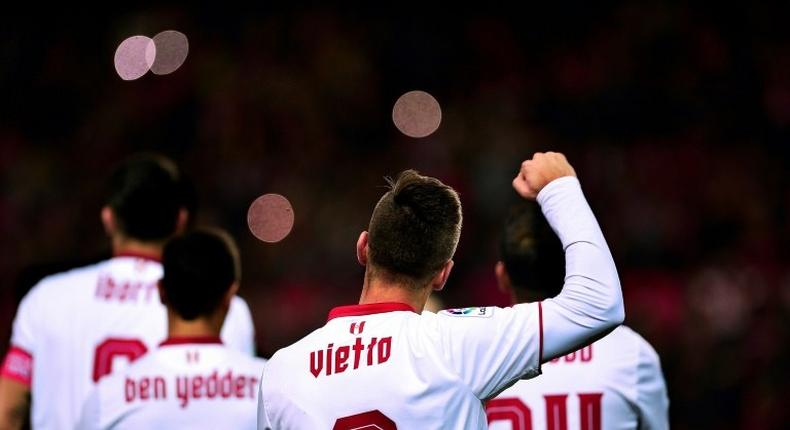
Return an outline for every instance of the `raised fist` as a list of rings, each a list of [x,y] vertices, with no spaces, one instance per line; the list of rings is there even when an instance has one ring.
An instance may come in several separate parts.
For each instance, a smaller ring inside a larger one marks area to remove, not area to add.
[[[523,197],[529,199],[534,200],[540,191],[550,182],[561,177],[570,176],[576,176],[576,173],[563,154],[555,152],[550,152],[542,153],[538,152],[533,155],[532,159],[524,161],[521,165],[520,171],[512,183],[515,190]]]

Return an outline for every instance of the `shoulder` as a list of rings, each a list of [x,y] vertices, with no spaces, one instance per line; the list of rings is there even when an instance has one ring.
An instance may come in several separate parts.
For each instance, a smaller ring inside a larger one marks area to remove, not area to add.
[[[60,299],[63,298],[67,299],[72,297],[76,289],[82,289],[88,287],[93,287],[99,274],[106,261],[95,264],[77,268],[44,277],[25,295],[20,306],[22,307],[34,305],[61,304]]]
[[[96,264],[76,268],[66,271],[47,276],[37,283],[31,291],[32,294],[35,291],[47,291],[52,289],[76,285],[83,285],[83,281],[87,279],[95,279],[103,268],[107,265],[107,260]]]
[[[237,295],[232,298],[228,314],[228,318],[232,320],[251,320],[251,312],[249,307],[246,301],[241,297]]]
[[[249,314],[249,307],[245,299],[237,295],[236,295],[232,298],[231,303],[231,307],[233,308],[234,307],[241,311],[245,311]]]
[[[611,333],[594,344],[594,354],[600,354],[609,375],[626,384],[630,389],[622,388],[630,394],[629,398],[635,398],[642,383],[646,380],[655,378],[662,375],[659,356],[655,350],[643,337],[627,326],[620,326]]]
[[[268,360],[258,357],[250,356],[234,349],[226,347],[226,351],[235,365],[240,367],[246,371],[256,372],[259,376]]]
[[[629,327],[622,325],[600,341],[608,340],[615,344],[621,350],[626,347],[640,362],[647,361],[651,361],[658,362],[659,358],[657,353],[651,344],[639,334]]]
[[[484,331],[494,327],[504,327],[510,324],[522,322],[523,323],[534,318],[536,323],[540,311],[538,303],[529,303],[527,304],[519,304],[509,307],[488,306],[484,307],[468,307],[443,310],[436,314],[424,313],[420,320],[432,323],[442,330],[457,330],[464,331],[478,327]],[[426,314],[433,315],[433,319],[425,318]]]

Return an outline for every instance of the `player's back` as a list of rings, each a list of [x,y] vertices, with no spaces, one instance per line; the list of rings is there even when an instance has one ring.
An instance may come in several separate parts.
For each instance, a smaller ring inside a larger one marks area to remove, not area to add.
[[[246,355],[222,345],[218,338],[174,338],[163,342],[161,346],[122,371],[113,374],[101,381],[86,402],[78,429],[85,429],[254,429],[256,425],[256,411],[259,380],[265,361]]]
[[[15,320],[12,346],[32,355],[32,426],[37,429],[52,429],[71,428],[77,421],[84,400],[96,381],[143,355],[166,337],[166,311],[160,300],[156,284],[163,274],[160,262],[137,257],[121,256],[93,265],[51,276],[41,281],[25,298],[21,304]],[[245,303],[239,299],[232,307],[223,335],[234,347],[251,350],[253,333],[249,312]]]
[[[559,429],[584,430],[610,429],[614,430],[667,428],[667,415],[668,401],[657,354],[643,338],[629,328],[620,326],[607,336],[577,351],[543,364],[543,375],[529,381],[520,381],[500,394],[497,398],[487,403],[488,418],[491,430]]]
[[[474,308],[470,315],[458,317],[451,314],[415,313],[405,304],[380,304],[339,307],[331,312],[329,322],[300,341],[276,353],[267,364],[262,380],[262,405],[259,409],[259,428],[294,429],[351,429],[374,425],[382,429],[465,429],[486,428],[486,418],[480,401],[507,380],[523,376],[532,376],[538,372],[538,316],[530,309]],[[523,333],[522,337],[506,335],[514,332]],[[511,351],[519,355],[518,365]],[[496,344],[504,347],[496,352]]]

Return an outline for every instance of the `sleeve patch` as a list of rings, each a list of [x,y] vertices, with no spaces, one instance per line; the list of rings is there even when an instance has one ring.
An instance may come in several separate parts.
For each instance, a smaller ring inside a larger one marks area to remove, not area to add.
[[[458,308],[443,310],[439,312],[449,316],[460,317],[472,317],[487,318],[492,316],[495,307],[468,307],[464,308]]]
[[[4,377],[16,380],[28,386],[30,386],[32,379],[32,373],[33,359],[31,354],[20,348],[12,346],[5,357],[0,374]]]

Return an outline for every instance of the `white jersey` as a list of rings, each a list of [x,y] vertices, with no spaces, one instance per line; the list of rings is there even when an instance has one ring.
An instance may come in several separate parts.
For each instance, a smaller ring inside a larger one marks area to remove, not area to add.
[[[540,371],[539,354],[541,341],[539,304],[526,304],[508,308],[483,307],[417,314],[407,305],[395,302],[335,308],[330,314],[330,322],[292,346],[277,352],[266,366],[262,379],[262,406],[259,410],[259,428],[290,429],[349,429],[378,424],[379,428],[423,429],[446,428],[458,429],[484,428],[487,420],[480,400],[491,397],[519,378],[536,376]]]
[[[640,336],[627,327],[621,326],[605,337],[577,351],[543,364],[542,376],[529,381],[520,381],[486,404],[490,430],[521,430],[542,429],[599,430],[668,429],[668,399],[658,356],[652,347]]]
[[[218,338],[174,338],[163,342],[159,349],[151,352],[123,371],[116,372],[100,381],[85,403],[77,430],[117,429],[226,429],[251,430],[256,428],[256,409],[259,380],[265,361],[259,358],[254,358],[222,345]]]
[[[104,376],[127,365],[158,345],[167,335],[166,309],[160,301],[156,284],[163,272],[160,262],[134,256],[119,256],[100,263],[47,277],[34,287],[21,302],[14,321],[11,345],[2,369],[2,375],[29,385],[32,393],[31,422],[34,429],[67,429],[75,426],[83,403],[94,383]],[[235,297],[222,330],[223,341],[229,346],[250,355],[254,354],[254,330],[249,309],[243,300]]]
[[[382,303],[341,307],[332,311],[328,323],[296,343],[275,353],[266,366],[262,379],[258,421],[259,429],[415,429],[486,429],[487,421],[482,402],[491,398],[518,380],[539,375],[541,361],[572,351],[621,323],[623,318],[622,297],[614,264],[601,232],[575,178],[565,177],[551,182],[539,194],[537,199],[548,221],[560,238],[566,253],[566,281],[560,296],[540,303],[522,304],[507,308],[479,307],[417,314],[409,306],[399,303]]]

